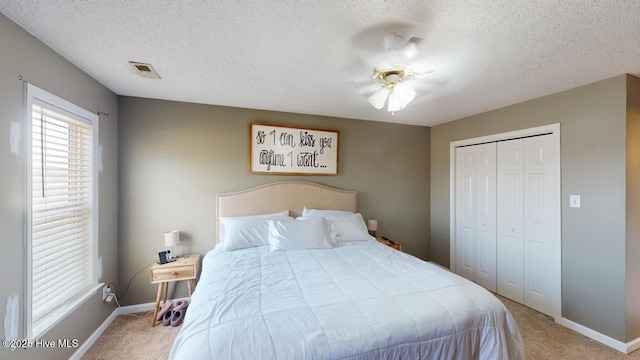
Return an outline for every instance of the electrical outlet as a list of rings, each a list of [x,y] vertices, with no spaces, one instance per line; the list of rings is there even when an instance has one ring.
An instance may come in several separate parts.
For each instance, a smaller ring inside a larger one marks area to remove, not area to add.
[[[111,293],[111,288],[109,286],[105,286],[104,288],[103,286],[103,301],[111,301],[109,300],[111,299],[107,300],[109,296]]]

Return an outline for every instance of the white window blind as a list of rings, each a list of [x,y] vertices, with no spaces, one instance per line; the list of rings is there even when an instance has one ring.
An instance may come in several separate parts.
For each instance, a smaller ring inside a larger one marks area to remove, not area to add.
[[[92,122],[74,113],[34,97],[31,101],[31,156],[30,259],[31,270],[30,286],[30,317],[31,333],[36,333],[65,315],[64,308],[91,289],[97,282],[94,273],[94,191],[94,138]]]

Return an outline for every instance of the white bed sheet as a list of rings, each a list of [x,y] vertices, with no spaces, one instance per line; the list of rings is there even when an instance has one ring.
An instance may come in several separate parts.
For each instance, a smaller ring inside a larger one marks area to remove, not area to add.
[[[268,252],[268,247],[251,248],[229,252],[213,249],[203,258],[203,270],[181,329],[171,350],[170,359],[499,359],[524,359],[524,347],[515,322],[502,303],[485,289],[443,269],[373,241],[345,243],[338,248]]]

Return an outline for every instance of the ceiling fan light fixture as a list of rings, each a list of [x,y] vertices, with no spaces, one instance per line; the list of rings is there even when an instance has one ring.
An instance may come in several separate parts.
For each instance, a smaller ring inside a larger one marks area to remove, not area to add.
[[[394,86],[393,91],[396,97],[403,108],[415,98],[416,93],[414,89],[404,83],[399,83]]]
[[[373,107],[379,110],[383,107],[389,94],[389,90],[387,87],[383,86],[368,98],[368,100]]]
[[[401,101],[395,93],[390,93],[389,96],[388,103],[388,107],[387,111],[392,112],[392,114],[397,111],[401,111],[404,107],[402,106]]]
[[[393,65],[384,69],[375,68],[373,79],[381,87],[374,94],[369,97],[369,101],[374,108],[378,109],[382,109],[388,96],[388,104],[387,111],[391,112],[393,117],[395,111],[399,111],[405,108],[415,97],[415,90],[404,82],[413,78],[414,74],[412,70],[406,67],[399,65]]]
[[[385,74],[385,80],[387,85],[392,86],[399,83],[399,82],[403,81],[403,78],[401,77],[402,73],[396,72],[390,72]]]

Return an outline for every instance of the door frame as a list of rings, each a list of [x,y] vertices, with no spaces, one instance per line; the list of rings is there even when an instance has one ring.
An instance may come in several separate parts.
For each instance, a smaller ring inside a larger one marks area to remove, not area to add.
[[[556,149],[556,166],[554,180],[554,188],[556,203],[556,209],[558,216],[558,220],[555,225],[556,243],[555,241],[556,252],[555,266],[558,280],[556,286],[553,316],[556,320],[561,319],[561,246],[562,242],[561,235],[561,189],[560,136],[560,123],[553,124],[530,128],[478,137],[450,142],[450,233],[449,237],[450,243],[450,270],[457,274],[456,251],[456,220],[455,216],[456,212],[456,188],[455,184],[456,174],[456,148],[459,147],[506,140],[539,135],[550,134],[553,138]]]

